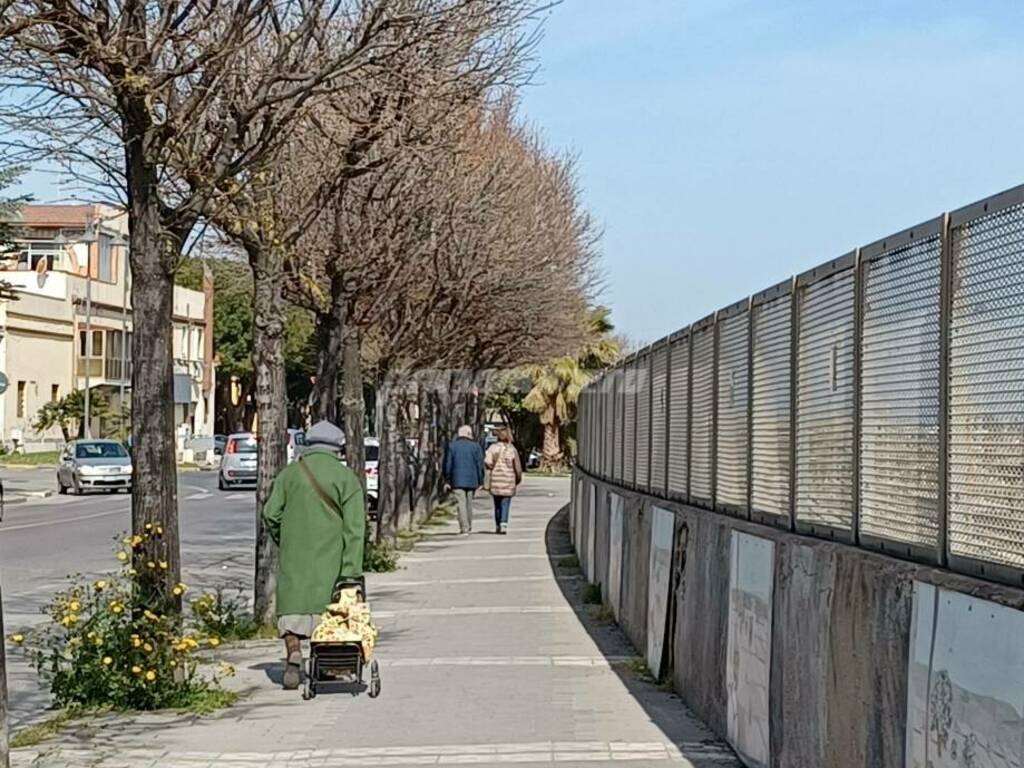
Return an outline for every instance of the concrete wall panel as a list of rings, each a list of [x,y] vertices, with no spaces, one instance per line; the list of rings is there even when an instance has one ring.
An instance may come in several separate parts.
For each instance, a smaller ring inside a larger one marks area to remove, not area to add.
[[[726,671],[727,705],[727,738],[746,765],[755,768],[768,768],[770,761],[770,717],[769,700],[772,653],[772,596],[774,580],[774,543],[770,540],[734,530],[731,536],[729,610]]]
[[[647,634],[646,655],[648,667],[655,677],[660,678],[662,671],[662,665],[668,614],[668,604],[671,584],[673,551],[675,528],[675,515],[673,511],[658,507],[651,507],[651,533],[648,578]]]
[[[621,615],[620,624],[635,647],[639,649],[646,648],[647,605],[650,538],[649,513],[641,497],[630,493],[626,498],[624,510],[624,554],[623,558]]]
[[[607,556],[609,536],[609,493],[603,488],[598,488],[595,501],[596,517],[593,559],[595,563],[595,583],[601,585],[602,599],[607,601],[607,587],[609,568],[609,561]]]
[[[622,570],[624,540],[624,521],[623,516],[624,500],[621,495],[614,493],[609,493],[609,527],[608,560],[608,574],[606,588],[606,599],[612,610],[617,622],[620,616],[621,604]]]

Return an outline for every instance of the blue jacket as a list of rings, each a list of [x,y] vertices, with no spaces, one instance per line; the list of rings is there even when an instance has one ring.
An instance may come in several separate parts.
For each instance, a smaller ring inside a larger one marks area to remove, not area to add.
[[[459,489],[476,490],[483,484],[484,476],[484,457],[483,452],[479,444],[470,438],[459,437],[449,444],[444,463],[444,473],[448,483],[454,488]]]

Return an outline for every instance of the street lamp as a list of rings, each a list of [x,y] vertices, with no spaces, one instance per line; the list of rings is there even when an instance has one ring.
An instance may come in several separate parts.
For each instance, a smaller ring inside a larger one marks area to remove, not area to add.
[[[86,227],[79,241],[86,245],[87,260],[86,279],[86,349],[88,356],[86,360],[85,375],[84,415],[85,424],[84,431],[86,438],[91,438],[90,366],[92,354],[91,307],[91,246],[99,240],[93,222],[87,219]]]

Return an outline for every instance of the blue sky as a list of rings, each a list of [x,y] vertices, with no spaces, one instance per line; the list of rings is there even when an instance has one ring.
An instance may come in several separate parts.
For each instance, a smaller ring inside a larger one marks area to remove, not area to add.
[[[867,1],[854,3],[718,0],[567,0],[550,13],[538,54],[540,71],[524,98],[524,112],[554,147],[578,153],[586,203],[603,227],[604,303],[610,304],[617,327],[635,341],[651,341],[736,300],[868,242],[1024,181],[1024,47],[1024,2]]]

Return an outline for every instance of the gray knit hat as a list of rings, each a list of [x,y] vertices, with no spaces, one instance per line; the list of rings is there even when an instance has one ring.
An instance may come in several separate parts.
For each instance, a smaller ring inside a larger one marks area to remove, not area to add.
[[[343,447],[345,442],[345,436],[342,430],[327,420],[321,420],[314,425],[306,434],[306,443],[310,446],[330,448],[339,452]]]

